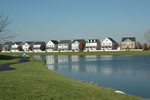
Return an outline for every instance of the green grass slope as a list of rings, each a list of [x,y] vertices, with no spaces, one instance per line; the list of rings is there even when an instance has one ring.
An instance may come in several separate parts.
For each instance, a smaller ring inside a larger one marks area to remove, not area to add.
[[[0,74],[0,100],[145,100],[141,98],[129,95],[120,94],[113,92],[116,91],[110,88],[105,88],[94,85],[80,81],[74,80],[70,78],[64,76],[56,72],[47,69],[44,65],[44,64],[43,60],[31,58],[31,62],[12,65],[11,67],[17,68],[17,70],[5,71],[1,71]]]

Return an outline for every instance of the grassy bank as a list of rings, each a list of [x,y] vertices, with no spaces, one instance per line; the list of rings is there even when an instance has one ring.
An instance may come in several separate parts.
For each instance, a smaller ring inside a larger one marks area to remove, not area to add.
[[[105,52],[107,51],[103,51],[101,52],[51,52],[37,53],[25,53],[28,55],[117,55],[115,56],[120,55],[150,55],[150,51],[109,51]],[[24,53],[0,53],[2,55],[21,55]]]
[[[17,70],[7,71],[1,71],[0,74],[0,100],[49,100],[144,100],[144,99],[137,97],[129,95],[120,94],[113,92],[116,91],[110,88],[106,88],[100,87],[96,85],[86,83],[81,81],[77,81],[70,78],[64,76],[58,73],[48,70],[44,65],[44,64],[43,60],[32,58],[31,57],[31,62],[13,65],[11,67],[17,68]]]

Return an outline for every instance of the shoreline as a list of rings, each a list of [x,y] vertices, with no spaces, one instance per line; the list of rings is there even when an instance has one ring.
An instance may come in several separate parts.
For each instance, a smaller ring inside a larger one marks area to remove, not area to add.
[[[106,56],[133,56],[138,55],[136,56],[141,55],[150,55],[150,51],[104,51],[100,52],[28,52],[25,54],[30,56],[37,55],[82,55],[80,56],[87,55],[91,55]],[[23,53],[21,52],[4,52],[6,53],[2,52],[1,51],[0,55],[23,55]]]

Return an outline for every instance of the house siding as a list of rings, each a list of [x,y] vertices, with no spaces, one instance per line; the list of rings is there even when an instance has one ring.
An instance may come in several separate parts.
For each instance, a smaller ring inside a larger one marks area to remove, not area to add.
[[[78,52],[80,43],[82,43],[82,46],[83,44],[85,48],[85,40],[83,39],[75,39],[72,43],[72,50],[77,50]],[[82,49],[84,49],[83,47]]]
[[[2,51],[10,51],[11,46],[7,45],[3,45],[2,47]]]
[[[11,52],[17,52],[22,51],[22,48],[23,42],[16,42],[12,45],[11,46]]]
[[[46,48],[45,42],[35,42],[33,45],[33,52],[38,52],[45,51],[45,46]]]
[[[59,52],[61,49],[62,51],[66,51],[71,49],[71,41],[69,40],[63,40],[59,42],[58,44],[58,48]]]
[[[118,43],[116,42],[111,38],[107,38],[102,42],[101,46],[102,44],[102,48],[100,49],[105,50],[109,50],[118,49],[116,48],[115,47],[115,43]]]
[[[61,50],[70,50],[71,49],[71,45],[69,44],[58,44],[58,49]]]
[[[33,44],[34,42],[30,41],[29,42],[26,42],[22,45],[22,49],[26,52],[28,51],[32,51],[33,48],[32,48],[33,47]],[[31,48],[30,48],[31,47]],[[29,48],[30,48],[30,49]]]
[[[46,45],[46,52],[50,52],[55,51],[58,49],[58,44],[54,44],[52,41],[48,41],[48,43]]]
[[[97,39],[91,39],[93,40],[88,40],[86,43],[86,50],[91,51],[95,51],[100,49],[100,41]]]
[[[77,41],[76,40],[73,44],[72,42],[72,50],[79,50],[79,44],[81,44]]]
[[[125,41],[127,42],[122,42],[122,46],[121,44],[122,49],[125,49],[129,47],[131,49],[135,49],[135,42],[129,41]]]
[[[11,49],[11,45],[12,47],[13,42],[5,42],[2,46],[2,50],[3,52],[8,51],[12,50]]]
[[[122,51],[123,50],[127,50],[127,49],[131,50],[135,50],[136,49],[136,45],[135,41],[129,40],[131,39],[127,39],[124,41],[122,41],[121,46]]]
[[[29,49],[30,45],[27,43],[25,43],[22,47],[24,51],[29,51]]]

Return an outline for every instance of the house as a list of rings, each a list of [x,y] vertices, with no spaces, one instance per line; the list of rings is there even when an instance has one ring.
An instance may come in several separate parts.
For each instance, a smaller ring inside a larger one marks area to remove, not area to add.
[[[58,48],[58,41],[54,40],[49,40],[46,45],[46,52],[56,51]]]
[[[134,37],[126,37],[122,38],[121,46],[121,50],[135,50],[136,46],[136,38]]]
[[[99,40],[97,39],[88,39],[88,41],[86,43],[86,50],[89,51],[93,51],[100,50],[101,45]]]
[[[45,42],[35,42],[33,45],[33,52],[38,52],[45,51],[45,46],[46,46]]]
[[[33,43],[35,42],[31,41],[28,41],[26,42],[22,45],[22,47],[23,51],[27,52],[28,51],[32,51],[33,47]]]
[[[63,50],[61,51],[66,51],[71,49],[71,40],[61,40],[58,44],[58,50],[60,51]]]
[[[72,50],[79,50],[79,44],[82,43],[83,43],[84,46],[85,44],[85,40],[83,39],[75,39],[72,43]]]
[[[2,46],[2,52],[10,51],[11,49],[11,45],[12,47],[13,42],[5,42]]]
[[[22,51],[22,48],[23,42],[14,42],[11,47],[11,52],[17,52]]]
[[[101,49],[104,50],[112,50],[117,49],[118,45],[118,43],[114,40],[111,38],[108,37],[102,41],[101,46],[102,46]]]

